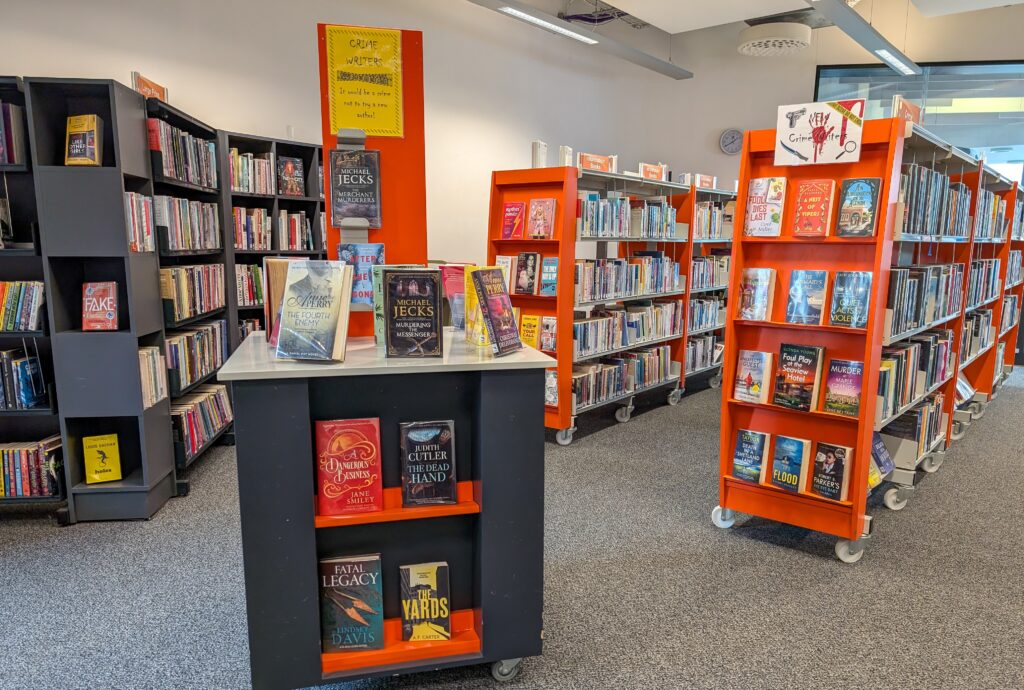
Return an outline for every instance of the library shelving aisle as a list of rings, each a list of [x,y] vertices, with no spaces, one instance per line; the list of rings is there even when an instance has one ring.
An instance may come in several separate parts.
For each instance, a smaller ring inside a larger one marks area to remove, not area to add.
[[[232,384],[235,403],[242,543],[252,683],[254,688],[297,688],[332,682],[491,662],[494,677],[505,681],[517,675],[522,658],[542,652],[544,445],[541,402],[545,370],[554,361],[530,348],[498,359],[484,354],[447,328],[443,359],[385,359],[369,337],[349,338],[345,363],[315,364],[274,360],[262,331],[249,335],[218,375]],[[315,420],[379,418],[384,510],[350,515],[316,515],[317,469],[313,443]],[[379,553],[383,587],[384,647],[343,653],[321,653],[319,559]],[[453,419],[459,500],[458,504],[402,508],[399,423],[427,419]],[[399,565],[444,560],[449,565],[452,633],[451,640],[403,643],[401,635]]]
[[[1008,279],[1005,288],[1005,296],[1011,300],[1007,305],[1016,317],[1016,323],[1005,330],[1000,340],[1005,343],[1004,373],[1008,373],[1017,362],[1020,351],[1020,339],[1021,335],[1020,322],[1021,309],[1024,304],[1024,271],[1022,271],[1022,257],[1024,257],[1024,195],[1019,184],[1016,184],[1011,195],[1007,195],[1010,218]]]

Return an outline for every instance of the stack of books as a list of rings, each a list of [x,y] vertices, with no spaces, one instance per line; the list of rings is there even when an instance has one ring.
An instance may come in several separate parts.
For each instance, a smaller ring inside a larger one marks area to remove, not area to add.
[[[165,313],[172,321],[179,321],[206,313],[223,307],[225,303],[224,280],[224,264],[209,264],[160,268],[160,283],[161,295],[165,305]]]
[[[304,211],[297,213],[290,213],[283,209],[278,212],[278,240],[279,248],[283,250],[304,251],[310,251],[314,249],[312,232],[310,222]]]
[[[967,296],[967,310],[973,309],[996,298],[1001,291],[1000,276],[1001,259],[996,258],[992,259],[981,259],[972,261]]]
[[[37,441],[18,442],[3,444],[0,454],[0,498],[46,497],[60,495],[60,483],[58,479],[60,464],[56,456],[61,448],[62,441],[60,434]]]
[[[146,252],[155,250],[154,212],[153,198],[145,195],[132,192],[124,192],[124,200],[127,236],[130,252]]]
[[[1019,295],[1004,295],[1001,314],[1001,327],[1000,331],[1002,334],[1019,323],[1020,310]]]
[[[576,304],[602,300],[628,298],[668,292],[681,291],[683,287],[679,264],[662,255],[655,256],[636,256],[626,259],[577,259],[574,268],[574,299]]]
[[[990,191],[982,189],[980,193],[975,224],[975,240],[1005,240],[1007,236],[1008,220],[1006,215],[1007,205],[1006,200]]]
[[[261,208],[248,209],[243,207],[234,207],[232,211],[234,224],[234,245],[236,249],[267,251],[271,249],[272,227],[271,215],[268,210]]]
[[[598,192],[580,191],[579,196],[577,227],[578,237],[585,238],[674,239],[683,237],[676,222],[676,210],[665,197],[653,197],[644,199],[627,196],[617,192],[608,192],[607,198],[601,198]]]
[[[0,351],[0,409],[9,410],[33,409],[47,406],[46,388],[38,355],[27,355],[24,349],[16,349]]]
[[[223,364],[227,350],[227,326],[225,320],[215,320],[184,330],[168,333],[166,337],[167,367],[176,374],[178,389],[183,389],[216,371]]]
[[[589,318],[575,321],[573,325],[574,357],[586,357],[606,351],[630,346],[650,340],[681,335],[683,314],[682,301],[655,302],[645,305],[631,305],[615,308],[606,308]]]
[[[263,330],[263,327],[259,319],[253,319],[242,319],[239,323],[239,329],[240,341],[244,340],[249,335],[254,332]]]
[[[726,317],[726,303],[724,298],[708,298],[702,299],[694,298],[689,301],[688,318],[688,331],[692,332],[724,325]]]
[[[735,202],[704,201],[697,202],[692,227],[692,235],[694,240],[722,239],[722,240],[731,239],[733,230],[731,209],[735,207]]]
[[[691,269],[691,290],[704,289],[715,287],[723,287],[728,283],[731,257],[726,255],[718,256],[693,257]]]
[[[902,229],[903,234],[957,238],[968,238],[970,230],[971,203],[972,195],[971,191],[964,183],[954,182],[946,175],[921,165],[911,164],[904,167],[904,172],[901,177],[900,200],[904,205]]]
[[[263,284],[263,271],[259,265],[251,265],[237,264],[236,269],[236,281],[237,301],[238,307],[251,307],[262,306],[264,302]]]
[[[229,153],[229,167],[231,190],[235,192],[254,194],[274,195],[276,190],[273,153],[256,154],[250,153],[240,153],[237,148],[230,148]]]
[[[219,208],[217,204],[167,196],[158,195],[153,198],[153,211],[154,221],[157,226],[165,229],[167,238],[167,250],[176,251],[221,248],[221,234],[219,224]]]
[[[961,338],[960,354],[961,364],[989,347],[994,342],[994,317],[991,309],[980,309],[969,313],[965,317]]]
[[[962,264],[935,264],[891,269],[886,309],[886,320],[885,331],[891,339],[913,330],[924,327],[959,313],[962,303],[963,275],[964,268]]]
[[[952,356],[953,330],[935,328],[914,336],[896,346],[883,348],[879,369],[879,377],[877,415],[879,421],[890,417],[952,376],[953,368]]]
[[[42,308],[45,300],[44,284],[40,281],[0,281],[0,331],[9,332],[35,331],[42,329],[45,321]]]
[[[26,145],[24,108],[19,105],[0,101],[0,165],[24,165],[27,161],[28,154]]]
[[[724,352],[724,344],[712,334],[689,338],[686,345],[685,372],[690,373],[707,369],[721,363]]]
[[[163,177],[208,188],[216,188],[218,184],[216,147],[214,141],[198,138],[173,126],[166,122],[157,118],[148,118],[148,125],[150,149],[161,153]]]
[[[142,388],[143,407],[147,409],[166,397],[168,393],[166,360],[159,347],[152,346],[139,348],[139,365]]]
[[[184,444],[186,458],[191,458],[211,439],[234,419],[226,386],[218,384],[204,384],[196,388],[193,392],[176,400],[171,406],[171,419],[175,437]]]
[[[573,407],[574,414],[579,410],[605,401],[626,396],[635,392],[664,382],[674,377],[672,370],[671,348],[666,346],[641,349],[616,356],[605,358],[598,362],[574,365],[572,377]]]

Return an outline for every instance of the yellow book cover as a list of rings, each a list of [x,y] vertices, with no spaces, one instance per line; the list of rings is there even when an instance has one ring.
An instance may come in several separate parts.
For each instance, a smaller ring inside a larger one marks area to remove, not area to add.
[[[101,165],[102,135],[102,119],[93,114],[71,116],[67,117],[65,165],[85,165],[96,166]]]
[[[466,266],[464,279],[466,322],[465,334],[467,342],[478,347],[489,347],[491,343],[485,327],[479,302],[477,298],[476,289],[472,279],[472,274],[479,270],[498,268],[496,266]]]
[[[82,450],[87,484],[115,481],[122,479],[117,433],[103,435],[82,437]]]
[[[535,349],[539,349],[540,341],[540,316],[536,315],[523,315],[521,319],[521,324],[520,333],[523,343]]]
[[[407,641],[435,641],[451,639],[450,596],[448,564],[443,562],[400,566],[402,618],[402,640]]]

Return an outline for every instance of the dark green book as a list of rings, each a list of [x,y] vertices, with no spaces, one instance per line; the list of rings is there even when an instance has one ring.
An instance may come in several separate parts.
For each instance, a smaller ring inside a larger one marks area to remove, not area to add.
[[[319,564],[322,646],[322,653],[329,653],[365,649],[380,649],[384,647],[382,581],[380,553],[320,560]]]

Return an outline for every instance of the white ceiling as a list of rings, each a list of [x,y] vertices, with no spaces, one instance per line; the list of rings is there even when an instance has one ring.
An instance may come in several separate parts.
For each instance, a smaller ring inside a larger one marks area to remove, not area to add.
[[[931,17],[992,8],[1012,5],[1021,4],[1024,0],[912,0],[914,4],[923,15]]]
[[[607,0],[614,6],[630,14],[671,34],[700,29],[805,8],[809,5],[802,0],[714,0],[707,2],[692,0]]]

